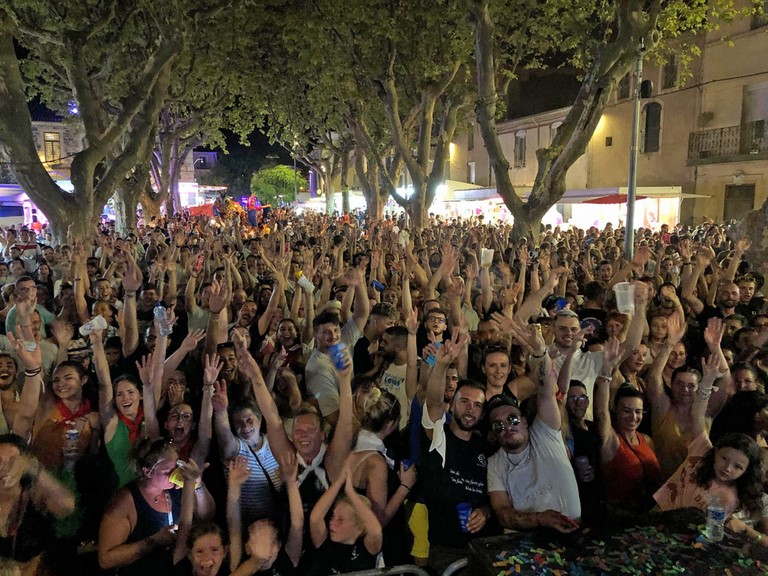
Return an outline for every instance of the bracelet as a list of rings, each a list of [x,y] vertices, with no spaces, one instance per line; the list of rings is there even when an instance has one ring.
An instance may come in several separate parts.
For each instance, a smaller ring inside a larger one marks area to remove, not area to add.
[[[82,278],[75,278],[74,277],[73,282],[77,282],[82,280]]]
[[[546,355],[547,351],[546,350],[539,355],[538,355],[534,353],[531,354],[532,358],[538,359],[542,358]]]
[[[124,296],[127,297],[135,297],[136,295],[136,290],[125,290],[124,292]]]
[[[755,539],[755,543],[757,543],[761,542],[763,536],[762,533],[756,530],[757,534],[757,536]]]
[[[605,375],[601,374],[596,377],[596,381],[597,379],[601,379],[606,381],[610,381],[612,380],[612,376],[607,376]]]
[[[42,367],[36,367],[38,368],[26,369],[25,370],[25,376],[31,378],[36,376],[40,374],[42,370]]]
[[[411,487],[410,487],[403,483],[400,483],[400,487],[405,487],[409,493],[411,491]]]

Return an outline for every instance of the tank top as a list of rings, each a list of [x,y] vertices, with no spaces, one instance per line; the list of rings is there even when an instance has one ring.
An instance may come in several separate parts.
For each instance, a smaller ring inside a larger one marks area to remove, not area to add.
[[[118,478],[118,487],[123,487],[136,478],[136,473],[132,468],[130,462],[130,454],[133,446],[129,439],[129,432],[127,426],[119,419],[115,433],[111,439],[105,446]]]
[[[686,460],[688,453],[688,446],[692,440],[691,433],[682,431],[672,410],[669,410],[658,424],[653,427],[653,432],[652,436],[658,448],[657,455],[662,472],[665,478],[671,477],[682,463]]]
[[[63,460],[62,449],[66,441],[65,435],[68,429],[76,429],[79,433],[77,443],[80,454],[84,454],[90,445],[92,429],[88,415],[78,417],[74,420],[65,421],[58,407],[54,406],[34,432],[32,446],[32,450],[43,466],[49,470],[62,464]]]
[[[164,492],[170,504],[171,512],[160,512],[151,507],[142,494],[135,480],[126,486],[132,497],[137,514],[136,523],[126,542],[131,543],[140,541],[156,533],[165,527],[172,524],[178,524],[181,516],[181,490],[168,490]],[[135,562],[119,569],[118,573],[122,576],[167,576],[173,566],[172,550],[157,547]]]
[[[619,440],[619,447],[613,459],[602,464],[603,476],[605,480],[607,497],[609,504],[624,511],[635,513],[644,511],[647,501],[663,482],[663,478],[658,460],[653,450],[641,433],[637,433],[638,445],[631,446],[622,435],[617,433]]]

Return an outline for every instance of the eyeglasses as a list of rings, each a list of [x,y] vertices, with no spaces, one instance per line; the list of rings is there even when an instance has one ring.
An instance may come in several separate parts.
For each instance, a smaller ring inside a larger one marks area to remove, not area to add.
[[[567,397],[567,401],[568,403],[572,403],[581,402],[581,403],[586,402],[590,399],[589,398],[588,396],[584,394],[580,394],[582,395],[574,396],[569,396]]]
[[[180,412],[176,413],[172,413],[168,415],[168,420],[180,420],[186,422],[192,421],[193,417],[193,413],[189,412]]]
[[[520,417],[515,414],[509,414],[505,420],[496,420],[491,423],[491,429],[495,432],[502,432],[506,431],[508,427],[515,426],[519,425],[521,421]]]

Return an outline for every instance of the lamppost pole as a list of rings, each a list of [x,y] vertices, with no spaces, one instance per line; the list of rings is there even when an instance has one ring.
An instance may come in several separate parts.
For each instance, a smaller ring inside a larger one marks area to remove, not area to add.
[[[634,252],[634,214],[636,193],[637,166],[639,142],[640,104],[644,51],[645,53],[644,42],[642,39],[638,47],[636,64],[633,106],[633,117],[632,124],[628,182],[624,253],[626,259],[631,260]]]

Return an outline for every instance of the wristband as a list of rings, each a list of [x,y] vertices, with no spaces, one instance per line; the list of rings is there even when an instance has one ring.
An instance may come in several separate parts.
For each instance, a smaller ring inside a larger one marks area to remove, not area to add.
[[[400,483],[400,487],[405,487],[409,493],[411,491],[411,487],[410,487],[403,483]]]
[[[543,358],[546,354],[547,352],[545,349],[545,351],[538,355],[534,353],[531,354],[532,358],[539,359]]]
[[[136,297],[136,290],[125,290],[124,292],[124,296],[127,297]]]

